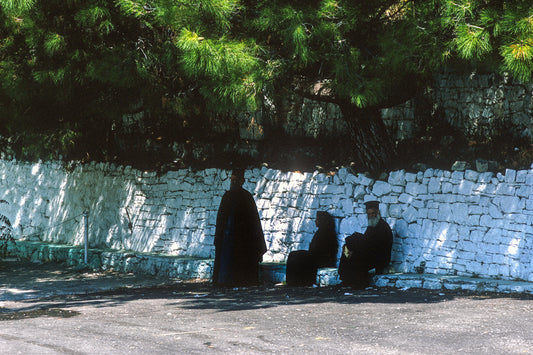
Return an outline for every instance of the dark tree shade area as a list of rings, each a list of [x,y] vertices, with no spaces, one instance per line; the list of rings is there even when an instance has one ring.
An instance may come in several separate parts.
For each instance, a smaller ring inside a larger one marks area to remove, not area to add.
[[[338,105],[348,128],[342,139],[343,150],[331,151],[333,155],[342,154],[366,170],[386,170],[397,158],[398,152],[381,119],[380,110],[400,104],[420,94],[439,71],[450,68],[507,73],[522,83],[531,82],[533,70],[533,5],[531,1],[443,0],[386,0],[364,1],[332,0],[260,1],[238,0],[0,0],[0,135],[4,152],[22,159],[98,160],[140,165],[181,164],[225,165],[241,152],[255,148],[238,137],[238,118],[241,113],[261,111],[265,104],[278,109],[288,97],[297,96]],[[264,129],[263,151],[271,151],[278,146],[276,131]],[[309,146],[319,146],[320,142],[301,141]]]

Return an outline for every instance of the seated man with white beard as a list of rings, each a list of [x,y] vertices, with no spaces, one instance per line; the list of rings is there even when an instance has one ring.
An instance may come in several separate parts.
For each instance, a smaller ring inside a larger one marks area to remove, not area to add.
[[[378,201],[370,201],[365,203],[368,222],[368,227],[363,235],[357,232],[345,238],[345,243],[339,265],[338,272],[343,285],[350,286],[357,288],[363,288],[368,286],[368,271],[375,268],[377,274],[382,273],[384,268],[387,267],[390,262],[393,239],[391,228],[381,217]]]

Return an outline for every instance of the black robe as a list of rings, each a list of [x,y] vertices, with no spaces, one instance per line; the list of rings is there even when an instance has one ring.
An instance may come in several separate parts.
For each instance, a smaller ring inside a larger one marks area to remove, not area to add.
[[[259,263],[267,249],[256,205],[252,195],[240,186],[234,184],[223,196],[218,210],[214,243],[215,247],[215,258],[213,274],[213,283],[222,286],[249,285],[258,283]]]
[[[342,253],[338,270],[340,279],[347,284],[357,281],[358,273],[366,273],[375,267],[377,273],[382,273],[384,268],[390,263],[393,238],[392,231],[389,225],[381,218],[375,227],[368,227],[364,234],[359,233],[355,233],[345,238],[345,245],[352,254],[349,259]]]
[[[315,234],[310,244],[309,250],[300,250],[291,252],[288,257],[286,267],[286,281],[287,285],[296,286],[309,286],[315,284],[317,269],[323,267],[335,267],[337,259],[338,245],[337,237],[334,229],[326,228],[319,228]]]

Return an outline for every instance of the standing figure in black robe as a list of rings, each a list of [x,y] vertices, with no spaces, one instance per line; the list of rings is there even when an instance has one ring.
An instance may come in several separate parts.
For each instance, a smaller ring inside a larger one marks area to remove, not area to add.
[[[288,257],[286,268],[286,281],[287,285],[296,286],[309,286],[315,284],[317,269],[324,267],[335,267],[337,262],[338,242],[333,218],[329,213],[322,211],[318,211],[315,223],[318,228],[311,242],[308,250],[300,250],[291,252]]]
[[[342,281],[343,285],[351,286],[357,288],[363,288],[369,285],[368,271],[375,268],[377,274],[383,273],[383,271],[390,263],[393,238],[392,230],[388,224],[381,217],[379,209],[379,202],[375,201],[365,202],[367,216],[369,223],[368,227],[364,234],[356,233],[346,237],[338,269],[339,276]]]
[[[266,245],[256,205],[252,195],[242,187],[244,180],[244,170],[236,169],[232,172],[230,189],[223,195],[217,215],[215,238],[215,258],[213,274],[213,283],[218,286],[244,286],[258,284],[259,265],[266,250]]]

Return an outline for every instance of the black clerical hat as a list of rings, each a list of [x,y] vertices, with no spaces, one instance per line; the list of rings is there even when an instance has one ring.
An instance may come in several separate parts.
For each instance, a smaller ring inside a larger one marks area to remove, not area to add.
[[[368,201],[364,203],[366,207],[366,209],[379,209],[379,201]]]

